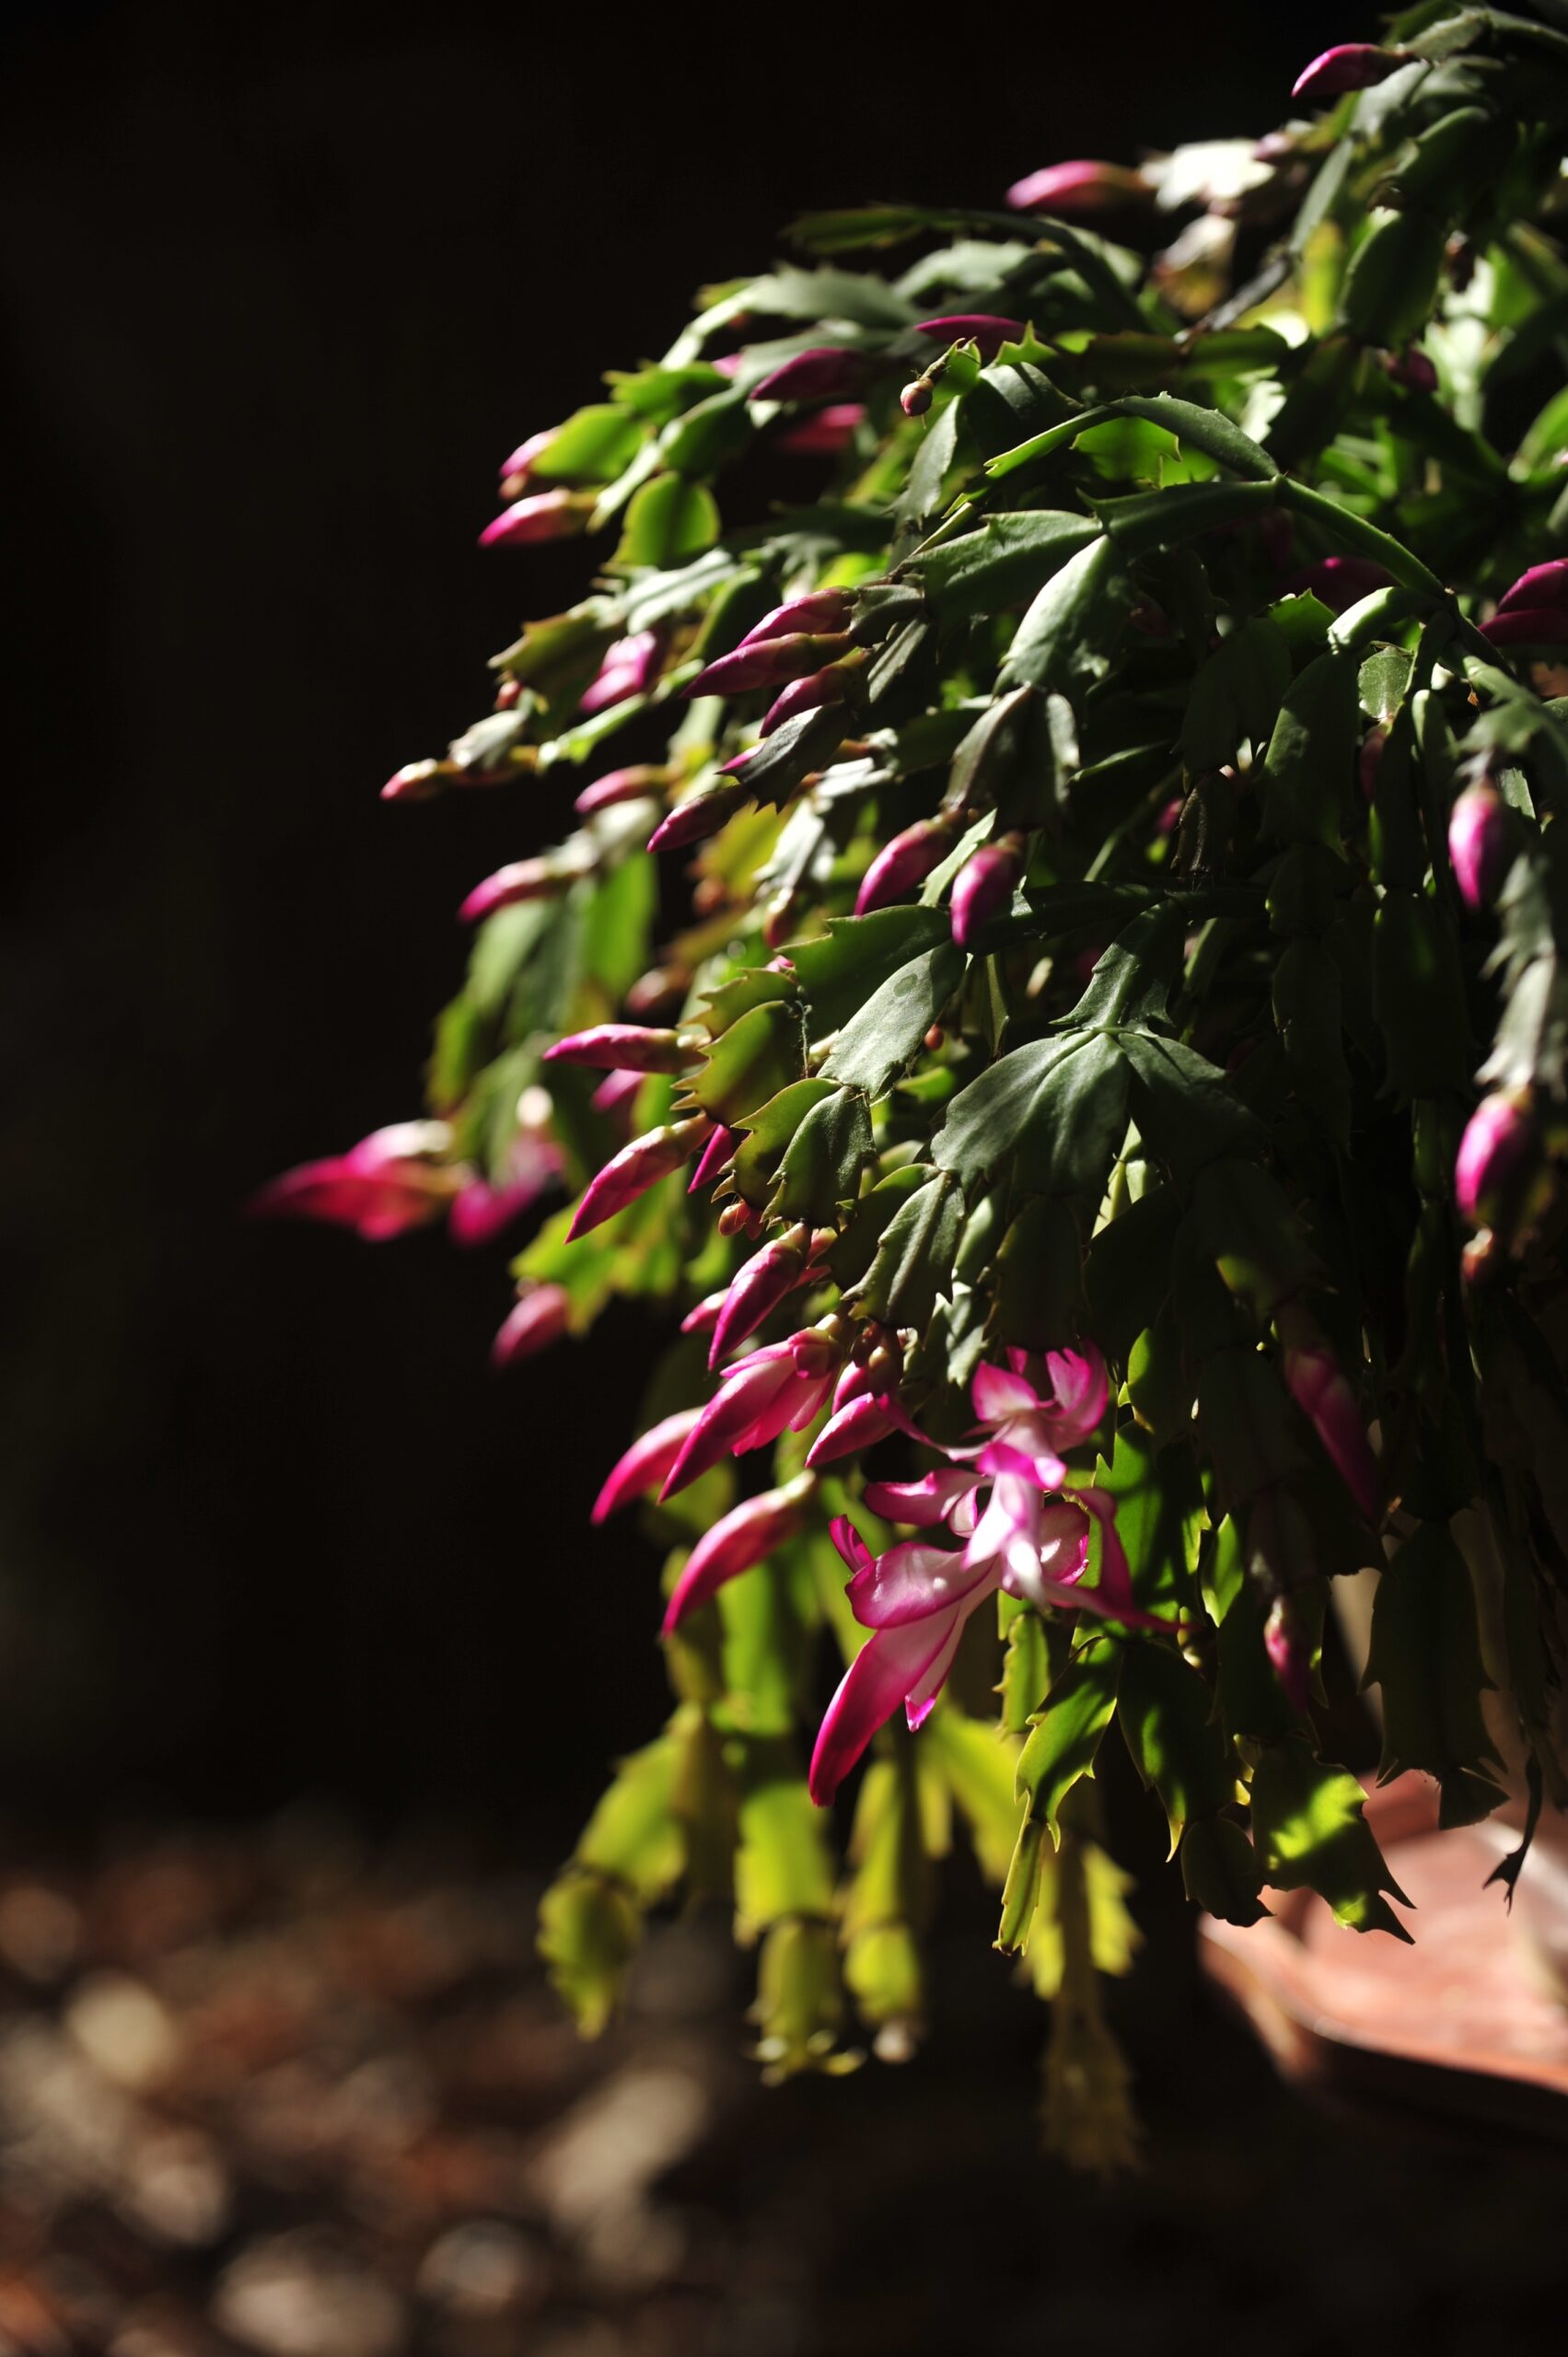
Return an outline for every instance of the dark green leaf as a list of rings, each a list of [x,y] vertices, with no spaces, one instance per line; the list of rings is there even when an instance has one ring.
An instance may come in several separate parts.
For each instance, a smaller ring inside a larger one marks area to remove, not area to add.
[[[1115,1713],[1123,1648],[1114,1640],[1105,1637],[1093,1640],[1076,1653],[1051,1689],[1017,1759],[1016,1790],[1028,1800],[1030,1817],[1043,1821],[1057,1847],[1061,1843],[1060,1810],[1070,1791],[1081,1779],[1092,1775],[1099,1745]]]
[[[1384,1781],[1405,1769],[1420,1769],[1438,1781],[1441,1792],[1440,1823],[1445,1827],[1476,1822],[1500,1805],[1504,1795],[1491,1778],[1498,1763],[1485,1724],[1480,1697],[1491,1686],[1481,1661],[1474,1592],[1466,1562],[1446,1527],[1426,1524],[1404,1543],[1377,1583],[1366,1683],[1381,1683],[1385,1740],[1379,1777]]]
[[[1316,1759],[1306,1741],[1294,1737],[1263,1749],[1252,1783],[1253,1835],[1267,1883],[1283,1891],[1309,1887],[1325,1898],[1340,1923],[1357,1931],[1383,1930],[1406,1942],[1411,1937],[1380,1895],[1386,1890],[1406,1906],[1411,1904],[1389,1875],[1376,1839],[1363,1818],[1364,1794],[1355,1779],[1346,1770]]]

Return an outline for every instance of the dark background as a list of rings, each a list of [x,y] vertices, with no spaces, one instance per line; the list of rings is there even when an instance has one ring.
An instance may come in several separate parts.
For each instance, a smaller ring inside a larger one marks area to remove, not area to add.
[[[652,1730],[664,1703],[649,1566],[633,1541],[588,1532],[586,1509],[631,1420],[646,1333],[636,1314],[500,1383],[484,1354],[508,1298],[505,1247],[461,1255],[436,1234],[374,1249],[336,1233],[246,1224],[240,1204],[270,1173],[416,1111],[430,1016],[459,981],[464,943],[448,912],[471,881],[540,837],[540,818],[497,795],[383,809],[378,784],[486,709],[485,656],[580,586],[576,552],[478,553],[504,452],[596,392],[598,371],[660,352],[701,283],[764,263],[796,211],[889,195],[995,203],[1011,179],[1045,161],[1271,127],[1300,64],[1331,38],[1374,30],[1370,10],[1215,5],[981,13],[773,6],[712,16],[468,6],[229,9],[171,5],[39,7],[6,19],[0,181],[9,671],[21,692],[6,729],[0,1549],[0,1772],[11,1793],[66,1817],[128,1804],[249,1811],[309,1788],[389,1813],[433,1801],[552,1829],[587,1804],[609,1749]]]

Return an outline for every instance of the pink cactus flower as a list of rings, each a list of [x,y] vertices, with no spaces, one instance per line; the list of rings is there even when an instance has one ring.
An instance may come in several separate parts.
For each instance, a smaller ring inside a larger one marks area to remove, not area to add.
[[[1016,837],[1009,836],[981,846],[966,862],[953,882],[950,904],[952,937],[961,949],[971,950],[981,931],[993,919],[1009,908],[1023,868],[1022,847]]]
[[[952,825],[940,820],[919,820],[891,838],[875,856],[864,876],[856,898],[854,912],[857,917],[900,900],[917,888],[946,854],[952,842]]]
[[[847,633],[796,632],[746,644],[706,666],[681,691],[686,696],[743,693],[757,689],[775,689],[815,671],[849,651],[851,642]]]
[[[605,1222],[692,1156],[713,1127],[705,1115],[696,1115],[635,1137],[609,1161],[590,1182],[577,1206],[569,1227],[567,1240],[573,1240]]]
[[[1462,1137],[1456,1160],[1455,1179],[1456,1201],[1461,1215],[1472,1225],[1493,1227],[1511,1225],[1528,1196],[1541,1164],[1541,1144],[1532,1097],[1526,1088],[1493,1093],[1483,1099],[1470,1118]]]
[[[1512,862],[1510,815],[1501,795],[1490,783],[1479,782],[1462,790],[1452,807],[1447,833],[1447,847],[1458,888],[1466,905],[1474,911],[1493,904]]]
[[[431,759],[406,764],[392,774],[380,790],[379,799],[393,801],[421,801],[434,798],[441,789],[442,782],[452,774],[454,765]]]
[[[1499,611],[1479,626],[1482,634],[1496,645],[1516,644],[1551,646],[1568,644],[1568,602],[1548,607],[1513,607]]]
[[[638,1071],[629,1069],[608,1072],[594,1091],[590,1100],[594,1109],[629,1130],[631,1112],[640,1094],[645,1075]]]
[[[678,1411],[655,1423],[627,1448],[607,1477],[591,1511],[591,1520],[598,1525],[635,1499],[658,1492],[703,1411],[699,1407]]]
[[[696,1193],[713,1182],[732,1159],[742,1141],[742,1132],[718,1123],[704,1146],[688,1188],[688,1193]]]
[[[813,1271],[810,1257],[812,1237],[803,1225],[766,1245],[745,1263],[727,1288],[721,1312],[714,1324],[709,1359],[710,1369],[757,1329],[789,1294],[807,1282]]]
[[[540,856],[508,864],[484,879],[467,895],[458,910],[459,922],[476,924],[504,907],[524,900],[552,897],[564,890],[570,878],[558,865]]]
[[[633,634],[611,644],[604,656],[598,672],[580,698],[578,709],[587,717],[649,691],[658,675],[663,645],[659,633],[650,631]]]
[[[843,346],[812,347],[778,365],[750,389],[749,401],[792,401],[808,400],[842,400],[856,395],[864,383],[871,365],[865,354]]]
[[[738,643],[744,648],[782,637],[806,633],[842,633],[847,629],[855,610],[853,594],[841,588],[808,592],[789,599],[769,611]]]
[[[1141,173],[1131,168],[1094,160],[1073,160],[1037,171],[1013,184],[1007,192],[1007,203],[1015,209],[1053,213],[1068,218],[1096,214],[1127,202],[1146,199],[1154,193]]]
[[[800,1530],[806,1505],[816,1485],[809,1475],[802,1474],[784,1485],[744,1501],[707,1531],[692,1550],[668,1600],[660,1634],[668,1639],[690,1613],[707,1601],[727,1582],[759,1564]]]
[[[775,447],[788,456],[834,458],[842,455],[865,420],[866,412],[863,403],[846,402],[830,404],[799,420],[778,436]]]
[[[412,1121],[389,1126],[369,1134],[344,1155],[310,1162],[287,1171],[263,1187],[248,1206],[255,1216],[302,1217],[349,1228],[367,1241],[382,1241],[440,1219],[469,1178],[463,1167],[442,1161],[451,1145],[451,1132],[443,1122]]]
[[[1311,594],[1337,613],[1343,612],[1373,591],[1391,585],[1393,575],[1374,561],[1352,555],[1330,555],[1296,570],[1279,584],[1281,594]]]
[[[775,1440],[785,1429],[801,1432],[817,1418],[832,1387],[836,1364],[816,1372],[817,1353],[809,1355],[806,1373],[796,1363],[796,1349],[808,1341],[808,1329],[750,1353],[724,1371],[718,1391],[705,1408],[668,1477],[661,1495],[672,1496],[728,1454],[740,1455]]]
[[[843,702],[848,694],[850,679],[865,659],[863,654],[795,680],[785,687],[770,706],[760,726],[759,736],[765,738],[790,719],[802,713]]]
[[[651,853],[685,848],[717,832],[736,811],[744,807],[750,797],[742,783],[734,783],[693,794],[674,807],[650,836],[647,847]]]
[[[1521,609],[1537,610],[1568,606],[1568,559],[1555,559],[1533,565],[1515,580],[1498,600],[1498,612]]]
[[[575,798],[574,809],[585,818],[607,807],[662,794],[670,783],[670,772],[661,765],[635,764],[609,772],[582,790]]]
[[[689,1036],[673,1029],[621,1023],[605,1023],[563,1037],[544,1050],[544,1062],[565,1062],[601,1070],[630,1070],[640,1074],[681,1072],[696,1060],[696,1051]]]
[[[509,456],[499,470],[502,495],[509,499],[516,499],[530,482],[539,457],[555,437],[557,429],[544,429],[527,437]]]
[[[569,1329],[570,1298],[563,1288],[552,1283],[530,1285],[520,1296],[495,1336],[490,1353],[491,1365],[499,1372],[540,1353],[565,1335]]]
[[[1366,43],[1342,43],[1331,47],[1313,59],[1298,76],[1291,90],[1291,98],[1320,102],[1334,99],[1346,93],[1368,87],[1381,82],[1406,62],[1404,53]]]
[[[582,534],[598,502],[593,493],[558,488],[521,497],[506,508],[480,534],[479,546],[486,548],[499,546],[512,547],[553,540]]]
[[[550,1131],[551,1102],[543,1090],[525,1090],[521,1106],[528,1108],[530,1099],[540,1100],[523,1121],[506,1156],[504,1173],[494,1183],[476,1176],[467,1180],[452,1202],[447,1233],[459,1248],[481,1248],[496,1239],[560,1179],[564,1166],[563,1153]]]
[[[1306,1313],[1291,1307],[1282,1312],[1278,1323],[1283,1348],[1280,1372],[1290,1396],[1313,1426],[1323,1447],[1361,1513],[1370,1521],[1377,1517],[1380,1488],[1378,1468],[1353,1390],[1328,1343]]]
[[[1019,341],[1027,331],[1025,323],[1001,316],[977,313],[950,315],[916,322],[915,331],[947,343],[972,342],[979,347],[982,361],[993,360],[1005,343]]]
[[[1265,1651],[1286,1699],[1294,1712],[1305,1715],[1311,1701],[1311,1664],[1307,1640],[1291,1598],[1281,1595],[1274,1599],[1265,1621],[1263,1636]]]

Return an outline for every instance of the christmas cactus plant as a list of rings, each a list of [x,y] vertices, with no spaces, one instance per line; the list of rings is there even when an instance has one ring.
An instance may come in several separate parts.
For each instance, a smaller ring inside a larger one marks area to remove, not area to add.
[[[712,289],[662,361],[610,373],[604,394],[508,459],[491,547],[582,537],[586,594],[496,656],[494,709],[384,789],[399,803],[479,787],[514,798],[520,856],[471,890],[469,979],[438,1021],[427,1115],[276,1182],[263,1202],[385,1237],[436,1219],[481,1242],[542,1202],[495,1359],[580,1345],[612,1296],[634,1295],[672,1339],[593,1514],[626,1515],[662,1553],[672,1716],[633,1743],[542,1911],[544,1953],[586,2028],[610,2011],[646,1910],[680,1891],[723,1898],[757,1956],[759,2050],[774,2073],[906,2050],[923,2014],[922,1937],[956,1826],[1001,1894],[997,1944],[1054,2003],[1048,2074],[1057,2139],[1102,2158],[1126,2141],[1123,2076],[1097,1994],[1133,1939],[1092,1785],[1104,1745],[1126,1744],[1193,1900],[1245,1924],[1272,1889],[1315,1888],[1351,1930],[1408,1935],[1355,1780],[1319,1743],[1320,1651],[1333,1582],[1382,1566],[1370,1644],[1390,1772],[1425,1771],[1448,1824],[1565,1793],[1551,1732],[1568,1548],[1568,1388],[1556,1331],[1564,1226],[1553,1162],[1568,1141],[1568,347],[1567,15],[1423,6],[1308,66],[1279,133],[1037,173],[993,213],[878,206],[804,219],[788,265]],[[537,802],[565,776],[579,823],[544,848]]]

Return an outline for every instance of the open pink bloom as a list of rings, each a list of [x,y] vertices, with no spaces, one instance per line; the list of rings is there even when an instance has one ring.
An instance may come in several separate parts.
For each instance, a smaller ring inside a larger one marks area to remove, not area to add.
[[[1497,601],[1499,612],[1520,609],[1537,610],[1568,605],[1568,559],[1555,559],[1533,565],[1515,580]]]
[[[659,1491],[703,1411],[691,1407],[662,1419],[637,1438],[611,1469],[591,1510],[591,1520],[597,1525],[636,1498]]]
[[[1568,643],[1568,598],[1551,605],[1513,606],[1499,610],[1480,626],[1482,634],[1495,644],[1557,645]]]
[[[1292,98],[1321,102],[1376,85],[1388,76],[1406,62],[1403,53],[1367,43],[1342,43],[1331,47],[1313,59],[1298,76],[1291,90]]]
[[[990,1434],[976,1446],[950,1451],[953,1457],[973,1460],[981,1473],[1018,1475],[1034,1480],[1043,1490],[1056,1489],[1066,1476],[1061,1454],[1092,1435],[1103,1418],[1109,1398],[1109,1380],[1103,1358],[1092,1343],[1082,1350],[1046,1353],[1045,1365],[1051,1391],[1042,1398],[1020,1366],[999,1367],[988,1361],[977,1368],[970,1389],[976,1416]],[[1025,1354],[1011,1354],[1026,1363]]]
[[[1010,186],[1006,201],[1014,209],[1054,213],[1068,218],[1101,211],[1132,199],[1142,199],[1153,194],[1149,185],[1136,169],[1109,163],[1079,159],[1038,170]]]
[[[452,1203],[447,1232],[459,1247],[477,1248],[491,1243],[538,1201],[561,1176],[564,1159],[558,1144],[543,1127],[520,1130],[508,1155],[504,1177],[495,1183],[475,1177],[463,1186]]]
[[[440,1219],[472,1175],[440,1159],[450,1148],[451,1132],[444,1122],[412,1121],[389,1126],[369,1134],[344,1155],[309,1162],[282,1174],[257,1192],[249,1208],[256,1215],[308,1218],[348,1228],[368,1241],[382,1241]]]
[[[806,1502],[815,1486],[808,1475],[801,1475],[781,1487],[744,1501],[708,1530],[693,1548],[668,1599],[660,1634],[668,1638],[691,1611],[710,1599],[724,1584],[757,1565],[800,1530]]]
[[[851,642],[846,632],[818,633],[796,631],[746,644],[709,664],[681,691],[686,697],[708,694],[739,694],[758,689],[775,689],[815,671],[849,651]]]
[[[1446,842],[1458,890],[1467,906],[1473,910],[1492,905],[1512,862],[1508,810],[1500,794],[1488,783],[1477,783],[1461,792],[1451,809]]]
[[[839,400],[858,393],[868,372],[869,362],[862,352],[842,346],[812,347],[779,364],[751,389],[747,398],[751,401],[790,401],[814,399]]]
[[[778,438],[776,447],[786,455],[808,457],[837,457],[842,453],[866,418],[865,407],[860,402],[832,403],[792,424]]]
[[[1016,848],[1005,839],[981,846],[963,865],[953,883],[950,903],[952,937],[960,948],[970,949],[986,923],[1010,907],[1016,886],[1022,872],[1022,860]]]
[[[706,1116],[699,1115],[646,1132],[633,1140],[609,1161],[589,1183],[576,1209],[568,1230],[568,1240],[573,1240],[609,1219],[690,1158],[708,1134],[711,1125]]]
[[[553,1042],[544,1052],[543,1062],[566,1062],[602,1070],[626,1070],[643,1073],[678,1074],[696,1060],[680,1034],[674,1029],[621,1023],[607,1023],[589,1027]]]
[[[832,1387],[835,1367],[830,1364],[824,1372],[802,1372],[796,1362],[796,1346],[817,1338],[803,1331],[749,1354],[724,1371],[719,1390],[706,1406],[667,1478],[661,1496],[673,1495],[728,1454],[739,1455],[775,1440],[785,1429],[802,1432],[820,1411]]]
[[[595,494],[557,488],[523,496],[506,508],[480,535],[479,545],[482,547],[527,545],[578,535],[585,530],[597,502]]]
[[[1380,1486],[1377,1465],[1353,1391],[1328,1344],[1303,1316],[1282,1322],[1282,1376],[1294,1400],[1312,1424],[1324,1449],[1362,1514],[1374,1520],[1377,1514]]]
[[[1004,343],[1020,339],[1027,331],[1024,323],[1011,319],[989,314],[956,314],[916,322],[915,331],[950,343],[964,341],[973,342],[979,347],[982,360],[993,360]]]
[[[579,713],[588,716],[647,691],[658,675],[662,648],[659,634],[652,631],[634,633],[611,644],[604,656],[598,672],[579,699]]]
[[[921,884],[946,853],[952,841],[952,829],[939,820],[918,820],[890,839],[875,856],[863,877],[856,899],[854,913],[860,916],[900,900]]]
[[[537,1353],[559,1340],[568,1331],[570,1299],[562,1286],[549,1283],[531,1285],[523,1292],[495,1336],[490,1353],[491,1365],[499,1372]]]

